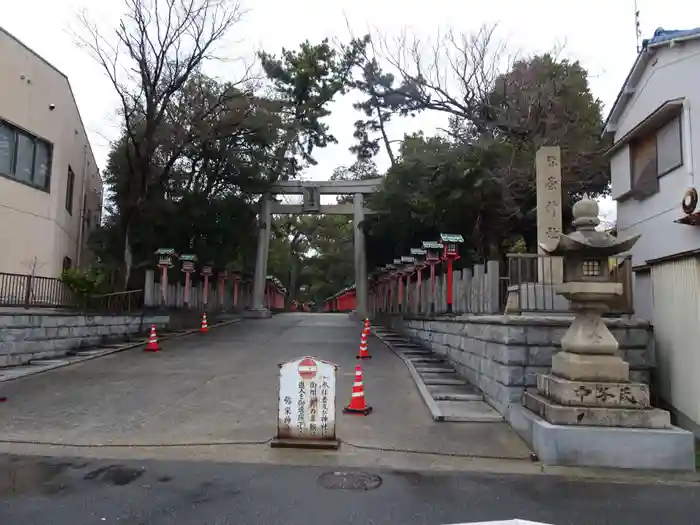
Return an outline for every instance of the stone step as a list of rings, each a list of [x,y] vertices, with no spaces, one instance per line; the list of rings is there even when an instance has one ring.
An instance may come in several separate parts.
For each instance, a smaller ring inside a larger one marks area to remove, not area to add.
[[[75,350],[74,355],[82,357],[91,356],[99,354],[104,352],[110,348],[101,348],[99,349],[82,350],[76,351]],[[118,346],[114,346],[116,347],[111,347],[114,348],[121,348]]]
[[[446,361],[442,358],[435,356],[407,356],[408,358],[414,365],[419,366],[422,364],[428,364],[426,363],[434,364],[443,363],[447,365]]]
[[[37,366],[50,366],[66,364],[71,360],[67,359],[41,359],[33,360],[28,361],[30,365]]]
[[[467,385],[466,381],[455,374],[451,373],[452,374],[419,374],[421,377],[421,379],[426,386],[436,385]]]
[[[402,353],[407,356],[424,357],[435,355],[430,350],[416,349],[408,349],[396,348],[396,350]]]
[[[437,365],[416,365],[415,367],[418,372],[422,374],[439,373],[455,373],[455,370],[449,365],[446,362],[443,366]]]
[[[448,422],[498,422],[503,421],[503,417],[493,408],[483,401],[436,401],[438,408],[442,416],[442,420]]]
[[[422,346],[414,343],[392,343],[392,346],[399,348],[422,349],[425,349]]]
[[[476,388],[468,384],[463,385],[453,386],[446,385],[428,386],[427,388],[432,397],[437,401],[479,401],[483,400],[483,394],[479,392]]]

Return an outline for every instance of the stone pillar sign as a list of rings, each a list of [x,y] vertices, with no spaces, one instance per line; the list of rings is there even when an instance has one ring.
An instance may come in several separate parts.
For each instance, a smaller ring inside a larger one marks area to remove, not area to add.
[[[271,447],[291,447],[337,449],[340,443],[336,438],[336,391],[337,365],[312,357],[303,357],[280,365],[278,411],[278,429],[276,438],[271,443]]]
[[[562,233],[562,196],[561,173],[561,151],[559,146],[540,147],[536,154],[536,163],[537,231],[537,238],[538,244],[554,242]],[[539,258],[538,281],[545,284],[554,284],[561,283],[563,278],[563,266],[561,257],[553,258]],[[539,253],[546,255],[540,247]]]

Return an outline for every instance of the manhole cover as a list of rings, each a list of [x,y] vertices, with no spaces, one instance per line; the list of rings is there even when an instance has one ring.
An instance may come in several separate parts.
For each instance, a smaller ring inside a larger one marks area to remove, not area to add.
[[[323,487],[329,489],[352,490],[372,490],[377,488],[382,485],[382,480],[379,476],[361,472],[330,472],[322,474],[317,481]]]

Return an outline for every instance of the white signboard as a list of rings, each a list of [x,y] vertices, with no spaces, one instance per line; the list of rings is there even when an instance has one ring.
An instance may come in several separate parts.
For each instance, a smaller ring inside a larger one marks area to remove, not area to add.
[[[336,385],[337,365],[312,357],[303,357],[280,365],[279,401],[278,416],[278,440],[287,440],[336,441]]]

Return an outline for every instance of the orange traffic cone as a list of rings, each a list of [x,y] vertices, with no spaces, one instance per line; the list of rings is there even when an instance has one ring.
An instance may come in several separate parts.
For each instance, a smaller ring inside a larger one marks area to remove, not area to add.
[[[356,367],[355,377],[352,389],[351,400],[349,405],[343,409],[344,413],[363,415],[367,415],[372,411],[372,407],[366,404],[364,395],[363,376],[359,363]]]
[[[367,340],[367,335],[366,330],[363,330],[361,337],[359,352],[355,359],[370,359],[371,355],[369,354]]]
[[[369,332],[371,328],[370,321],[367,317],[364,321],[364,329],[368,331]]]
[[[200,332],[203,333],[204,333],[208,332],[208,328],[207,319],[206,313],[203,313],[201,324]]]
[[[157,352],[160,350],[155,325],[152,325],[147,345],[144,351],[151,352]]]

